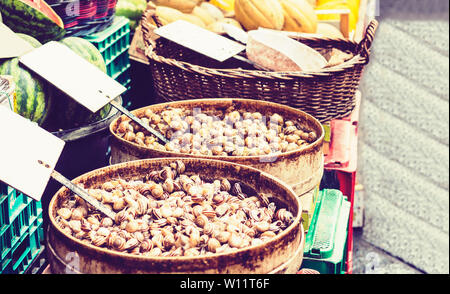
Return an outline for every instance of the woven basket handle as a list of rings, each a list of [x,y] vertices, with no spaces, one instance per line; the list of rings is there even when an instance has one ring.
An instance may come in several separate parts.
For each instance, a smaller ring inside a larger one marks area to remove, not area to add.
[[[151,33],[154,29],[154,25],[149,22],[150,19],[152,19],[156,25],[156,27],[161,27],[162,25],[159,19],[156,15],[155,10],[151,5],[154,5],[150,1],[147,8],[144,12],[141,19],[142,28],[144,43],[147,49],[146,52],[149,50],[153,50],[154,47],[155,49],[156,44],[155,40],[151,37]]]
[[[374,39],[376,30],[377,30],[378,25],[378,21],[374,19],[373,18],[369,24],[366,29],[365,35],[364,37],[358,45],[357,52],[364,60],[364,64],[368,64],[369,62],[370,52],[370,48]]]

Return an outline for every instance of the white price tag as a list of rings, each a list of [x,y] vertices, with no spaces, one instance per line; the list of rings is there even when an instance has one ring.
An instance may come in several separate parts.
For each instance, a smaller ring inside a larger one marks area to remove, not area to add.
[[[40,200],[45,190],[52,172],[56,165],[64,147],[65,142],[43,129],[36,124],[4,107],[0,107],[0,135],[2,142],[0,145],[0,180],[36,200]]]
[[[92,112],[96,112],[126,91],[126,88],[103,72],[94,65],[78,55],[66,46],[58,42],[52,41],[20,57],[20,62],[32,70]]]
[[[185,47],[219,61],[222,62],[238,54],[247,48],[243,45],[224,37],[183,20],[179,20],[156,29],[153,31],[158,35]]]

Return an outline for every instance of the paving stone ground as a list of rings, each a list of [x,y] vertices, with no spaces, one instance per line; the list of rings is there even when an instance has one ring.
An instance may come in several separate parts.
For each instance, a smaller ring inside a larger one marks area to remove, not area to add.
[[[448,16],[449,2],[445,0],[380,0],[379,20],[380,24],[372,47],[371,62],[367,67],[361,84],[362,100],[359,139],[359,157],[358,176],[364,186],[365,225],[361,231],[355,234],[354,273],[449,273],[449,20]]]

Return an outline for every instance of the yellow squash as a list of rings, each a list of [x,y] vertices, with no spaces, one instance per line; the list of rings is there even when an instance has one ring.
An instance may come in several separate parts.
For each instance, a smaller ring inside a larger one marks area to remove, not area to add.
[[[308,33],[315,33],[317,28],[318,19],[316,14],[312,6],[305,0],[279,0],[283,8],[285,21],[283,28],[284,31],[288,31]]]
[[[235,0],[235,17],[242,25],[246,30],[254,30],[260,27],[278,30],[282,30],[284,23],[284,16],[283,9],[281,5],[278,0]]]
[[[196,6],[202,1],[198,0],[152,0],[156,5],[160,6],[164,6],[176,9],[184,13],[191,13],[195,6]]]
[[[184,14],[180,11],[173,8],[168,7],[164,6],[156,6],[155,13],[155,14],[162,25],[166,25],[175,21],[182,19],[184,19]]]
[[[227,12],[233,12],[235,8],[234,6],[235,4],[235,0],[210,0],[210,3],[223,10]]]
[[[213,23],[209,25],[208,25],[207,29],[216,33],[221,34],[225,33],[225,30],[224,30],[222,25],[225,23],[226,24],[230,24],[235,26],[240,29],[242,29],[242,27],[239,22],[234,19],[230,18],[224,18],[224,19]]]
[[[206,28],[206,24],[205,23],[202,19],[195,15],[191,14],[188,14],[184,13],[182,19],[184,20],[191,23],[201,27],[204,28]]]
[[[317,27],[317,29],[316,33],[319,34],[324,35],[322,36],[334,39],[332,38],[344,38],[344,37],[341,31],[333,25],[326,23],[319,23]]]
[[[199,6],[196,6],[191,13],[201,19],[206,25],[209,25],[216,21],[214,17],[205,9]]]
[[[223,19],[225,17],[224,14],[219,8],[212,4],[208,2],[205,2],[201,3],[200,7],[208,11],[211,16],[216,20],[214,21],[219,21]]]

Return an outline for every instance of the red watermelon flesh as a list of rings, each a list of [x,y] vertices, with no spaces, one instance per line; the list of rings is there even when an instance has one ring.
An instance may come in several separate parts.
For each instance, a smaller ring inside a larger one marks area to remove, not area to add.
[[[60,17],[59,16],[45,1],[41,0],[18,0],[38,10],[44,14],[59,26],[59,27],[64,28],[64,24]]]

